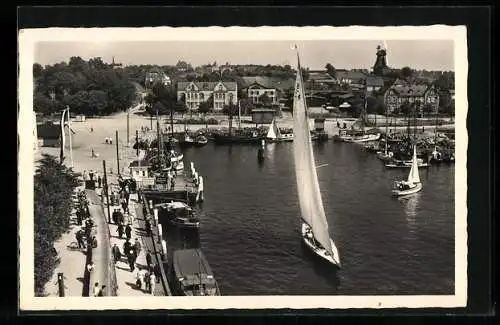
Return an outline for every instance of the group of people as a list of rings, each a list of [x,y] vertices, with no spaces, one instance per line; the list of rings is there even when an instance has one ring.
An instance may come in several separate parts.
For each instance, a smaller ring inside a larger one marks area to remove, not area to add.
[[[89,181],[94,182],[96,188],[101,188],[104,184],[103,185],[103,180],[98,172],[96,172],[92,170],[88,171],[86,169],[83,173],[83,177],[85,182]]]
[[[89,206],[89,202],[84,191],[79,191],[77,195],[78,195],[78,202],[76,212],[77,222],[79,226],[84,226],[76,232],[75,235],[77,242],[79,248],[85,249],[89,244],[93,247],[97,247],[97,241],[92,231],[94,224],[90,216]]]
[[[121,248],[115,243],[112,247],[112,253],[114,264],[121,261],[124,256],[136,282],[137,287],[142,290],[143,286],[150,294],[154,294],[155,286],[160,280],[161,272],[159,267],[153,263],[151,253],[147,250],[146,257],[146,268],[139,267],[137,263],[137,259],[142,249],[140,238],[135,238],[132,243],[132,223],[134,219],[129,209],[130,194],[135,192],[135,184],[131,184],[131,180],[118,177],[119,191],[113,191],[110,195],[112,205],[116,205],[120,204],[121,208],[114,208],[112,215],[112,222],[117,225],[118,238],[122,239],[125,235],[125,241]],[[151,236],[151,224],[149,220],[146,220],[146,232]]]

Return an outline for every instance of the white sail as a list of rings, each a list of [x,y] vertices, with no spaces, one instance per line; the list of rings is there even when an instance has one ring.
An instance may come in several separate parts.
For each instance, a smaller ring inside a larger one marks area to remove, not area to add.
[[[325,248],[329,254],[334,255],[328,229],[328,225],[322,201],[316,170],[310,133],[310,129],[305,100],[299,57],[298,64],[293,107],[294,150],[294,156],[296,177],[300,207],[303,220],[311,227],[315,240]]]
[[[416,146],[414,146],[413,158],[412,159],[412,164],[408,177],[407,182],[413,184],[421,183],[420,182],[420,180],[418,168],[418,163],[416,151]]]
[[[269,139],[277,139],[278,135],[277,137],[276,129],[275,120],[273,117],[273,119],[270,126],[269,127],[268,132],[266,137]]]

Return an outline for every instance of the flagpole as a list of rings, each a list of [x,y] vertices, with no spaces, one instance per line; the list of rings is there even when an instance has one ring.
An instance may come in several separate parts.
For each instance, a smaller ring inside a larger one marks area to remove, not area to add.
[[[63,110],[61,118],[61,135],[60,154],[60,163],[62,164],[64,159],[64,155],[65,137],[64,130],[66,109],[64,110]]]

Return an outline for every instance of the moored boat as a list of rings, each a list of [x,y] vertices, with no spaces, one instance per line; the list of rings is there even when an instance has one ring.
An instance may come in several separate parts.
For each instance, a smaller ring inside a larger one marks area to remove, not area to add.
[[[199,134],[195,139],[195,146],[201,147],[202,146],[206,145],[208,143],[208,139],[202,134]]]
[[[180,228],[191,229],[198,229],[200,226],[200,221],[192,208],[187,204],[183,202],[177,201],[172,202],[159,204],[155,206],[162,208],[170,223]]]
[[[183,249],[174,251],[173,257],[174,285],[174,290],[179,294],[185,296],[221,296],[220,291],[213,272],[204,255],[200,249]]]

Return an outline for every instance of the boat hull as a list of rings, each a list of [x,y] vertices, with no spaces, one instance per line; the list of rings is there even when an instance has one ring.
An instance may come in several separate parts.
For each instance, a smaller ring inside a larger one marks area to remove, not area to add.
[[[396,189],[392,190],[392,195],[396,197],[409,195],[414,194],[420,191],[423,187],[421,183],[418,183],[414,185],[416,186],[409,189],[402,190],[398,190]]]
[[[380,138],[381,134],[379,133],[375,134],[367,134],[360,136],[355,136],[347,138],[343,141],[355,143],[360,143],[374,141],[378,141]]]
[[[302,223],[302,231],[301,229],[303,243],[317,256],[323,260],[329,263],[334,265],[339,268],[341,267],[338,251],[334,243],[330,238],[330,240],[334,254],[334,256],[329,255],[325,249],[317,246],[308,238],[307,233],[311,229],[306,223]]]
[[[397,164],[392,163],[390,164],[386,164],[385,167],[388,168],[411,168],[411,163]],[[418,168],[425,168],[429,167],[429,164],[427,163],[420,163],[422,164],[418,164]]]

